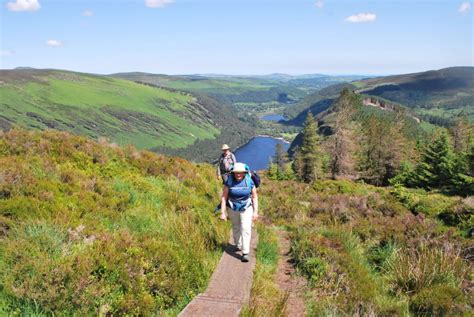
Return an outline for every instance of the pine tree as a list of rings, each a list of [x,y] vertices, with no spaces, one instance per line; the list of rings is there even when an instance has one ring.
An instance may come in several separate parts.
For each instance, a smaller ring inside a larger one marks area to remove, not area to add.
[[[344,88],[334,105],[333,108],[336,112],[334,128],[334,133],[329,142],[330,152],[330,165],[329,167],[333,180],[340,176],[353,174],[353,168],[354,162],[352,156],[355,145],[355,138],[352,127],[350,127],[351,121],[354,115],[357,111],[357,107],[360,102],[359,96],[351,92],[348,88]]]
[[[451,126],[450,131],[453,137],[454,145],[454,151],[457,153],[468,153],[470,149],[469,150],[470,145],[474,138],[474,128],[473,124],[469,122],[466,116],[461,112],[456,119],[453,125]]]
[[[453,154],[451,146],[447,135],[445,131],[438,131],[434,139],[425,149],[422,155],[421,161],[418,165],[415,171],[416,182],[420,188],[421,187],[429,189],[447,187],[452,184],[455,173],[455,157]]]
[[[384,185],[388,184],[389,179],[395,176],[396,172],[399,168],[403,157],[404,148],[408,142],[402,133],[403,127],[402,119],[392,121],[371,116],[367,120],[364,124],[362,132],[363,136],[362,145],[360,151],[359,164],[359,168],[362,174],[363,179],[372,184],[377,185]]]
[[[315,181],[318,177],[321,177],[321,164],[322,160],[320,150],[319,148],[320,140],[316,130],[317,130],[317,126],[313,116],[309,111],[304,124],[302,135],[303,133],[303,138],[302,145],[300,151],[301,158],[297,158],[301,161],[297,163],[300,170],[298,171],[294,170],[299,176],[301,180],[307,183],[311,183]]]
[[[302,153],[300,148],[296,148],[294,156],[294,159],[292,164],[292,168],[294,172],[297,179],[299,180],[303,180],[303,160]]]
[[[274,161],[276,165],[279,178],[280,179],[284,178],[284,174],[286,170],[286,166],[288,162],[288,155],[283,146],[280,142],[276,146],[276,150],[274,158]]]
[[[276,164],[274,164],[271,160],[270,162],[267,171],[267,175],[270,179],[274,180],[278,180],[279,178],[278,168]]]

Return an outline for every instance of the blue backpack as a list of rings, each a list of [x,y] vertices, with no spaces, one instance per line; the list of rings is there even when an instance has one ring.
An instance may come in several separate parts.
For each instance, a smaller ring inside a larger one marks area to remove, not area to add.
[[[261,182],[260,176],[259,176],[257,171],[255,170],[251,171],[248,165],[246,163],[245,166],[247,172],[248,172],[256,188],[258,188]]]
[[[260,176],[258,174],[256,170],[252,170],[254,171],[250,171],[250,175],[252,180],[254,183],[256,188],[258,188],[261,182]]]
[[[246,184],[251,187],[251,185],[249,182],[251,178],[251,182],[252,181],[256,188],[258,188],[261,182],[260,176],[258,174],[256,170],[250,171],[249,165],[245,164],[245,167],[248,172],[249,175],[246,175],[245,178]],[[246,201],[237,202],[239,201],[229,202],[228,200],[227,205],[230,207],[234,210],[240,211],[245,210],[248,206],[250,200],[244,200]],[[221,208],[221,204],[219,203],[216,207],[214,211],[216,214]],[[233,179],[232,175],[229,179]]]
[[[228,206],[235,211],[243,211],[247,209],[252,203],[251,198],[252,189],[255,185],[249,174],[247,173],[242,181],[238,182],[233,175],[227,180],[226,185],[229,189],[229,197],[227,203]]]

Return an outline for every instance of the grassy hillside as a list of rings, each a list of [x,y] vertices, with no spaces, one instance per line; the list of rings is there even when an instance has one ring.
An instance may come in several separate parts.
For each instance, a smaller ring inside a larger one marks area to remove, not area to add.
[[[359,88],[358,92],[370,95],[379,96],[392,101],[400,103],[415,110],[417,112],[421,114],[447,118],[454,117],[462,111],[464,111],[464,115],[474,121],[474,67],[453,67],[443,69],[411,74],[392,76],[365,80],[353,83]]]
[[[311,185],[288,181],[273,181],[265,179],[258,195],[262,198],[261,209],[268,223],[286,227],[291,233],[292,244],[291,253],[298,272],[307,278],[306,309],[309,316],[369,315],[374,316],[458,316],[468,314],[474,308],[472,284],[472,229],[474,217],[474,206],[471,198],[449,197],[420,190],[410,190],[400,187],[383,188],[347,181],[319,181]],[[265,311],[277,310],[280,304],[271,285],[259,284],[265,288],[253,290],[265,298],[267,293],[273,295],[273,301],[261,299],[254,304],[263,303]]]
[[[221,185],[215,180],[213,169],[207,165],[194,165],[184,160],[138,151],[132,147],[120,148],[107,143],[99,144],[87,139],[62,132],[30,132],[13,130],[0,136],[0,315],[81,315],[132,315],[175,314],[194,296],[204,289],[222,251],[221,246],[228,239],[228,227],[218,222],[212,213]]]
[[[95,138],[102,136],[120,144],[132,143],[139,148],[148,148],[162,146],[169,148],[182,148],[192,144],[197,140],[214,139],[220,132],[214,119],[216,109],[209,109],[190,94],[143,85],[120,79],[64,71],[42,70],[0,70],[0,124],[4,129],[13,126],[43,130],[49,128],[68,131]]]

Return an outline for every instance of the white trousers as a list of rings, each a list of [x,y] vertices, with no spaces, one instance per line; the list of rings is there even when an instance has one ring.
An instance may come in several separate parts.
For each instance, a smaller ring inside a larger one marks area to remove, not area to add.
[[[233,234],[234,244],[240,248],[241,248],[243,254],[249,254],[250,250],[250,245],[252,225],[253,206],[249,206],[244,212],[237,212],[228,207],[229,213],[229,217],[232,223],[232,228]]]

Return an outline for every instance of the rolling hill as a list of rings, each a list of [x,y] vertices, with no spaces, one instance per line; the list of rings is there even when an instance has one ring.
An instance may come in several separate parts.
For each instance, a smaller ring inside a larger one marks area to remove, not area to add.
[[[453,67],[443,69],[411,74],[384,77],[355,82],[352,83],[357,87],[356,92],[369,95],[381,97],[388,100],[402,104],[420,114],[425,115],[437,116],[448,118],[458,115],[461,111],[472,120],[474,120],[474,67]]]
[[[461,114],[474,121],[474,67],[453,67],[418,73],[372,78],[329,86],[306,97],[295,106],[286,110],[285,115],[291,119],[290,123],[301,125],[309,109],[315,115],[329,108],[342,89],[346,87],[362,95],[376,97],[381,100],[398,104],[405,107],[427,121],[438,123],[439,119],[449,119]]]
[[[17,69],[19,70],[0,70],[0,126],[4,131],[14,127],[19,127],[37,130],[54,129],[68,131],[93,138],[105,137],[121,145],[132,144],[141,149],[178,149],[187,148],[202,140],[214,140],[222,136],[221,130],[230,123],[230,130],[238,129],[242,137],[235,140],[235,145],[243,143],[250,136],[245,125],[234,118],[228,110],[212,100],[185,92],[136,83],[126,80],[96,75],[57,70]],[[201,160],[206,158],[193,156],[194,159]]]
[[[278,100],[278,94],[283,93],[288,95],[293,99],[300,99],[308,93],[297,88],[282,85],[280,81],[270,78],[233,77],[229,76],[221,76],[215,75],[211,77],[200,75],[190,75],[174,76],[144,73],[136,73],[122,73],[111,75],[114,77],[121,78],[137,82],[147,83],[158,86],[204,94],[224,103],[230,104],[238,102],[266,102]]]
[[[287,95],[288,99],[294,101],[299,100],[308,94],[323,88],[337,83],[360,79],[362,76],[338,76],[318,75],[320,74],[295,76],[284,74],[277,74],[254,76],[206,75],[187,75],[173,76],[156,74],[133,72],[135,73],[120,73],[111,75],[111,76],[130,80],[138,82],[143,82],[159,86],[188,91],[207,95],[215,99],[229,104],[240,103],[258,103],[278,101],[281,94]]]

